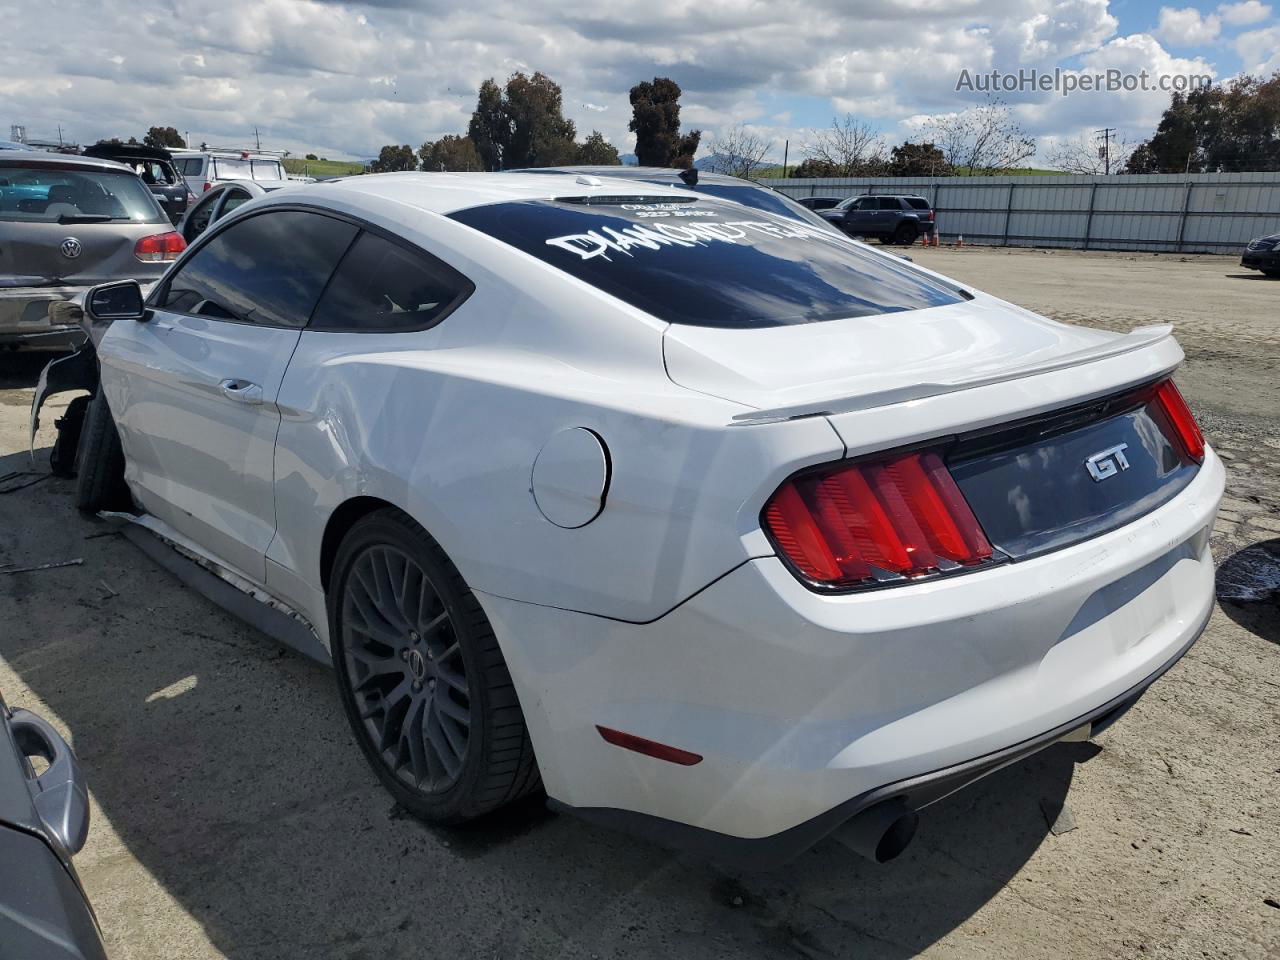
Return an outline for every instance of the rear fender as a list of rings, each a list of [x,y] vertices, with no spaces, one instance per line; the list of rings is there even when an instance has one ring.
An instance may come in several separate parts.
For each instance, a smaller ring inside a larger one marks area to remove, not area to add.
[[[32,402],[29,429],[29,449],[34,463],[34,444],[40,421],[40,412],[46,400],[51,396],[73,390],[86,390],[92,394],[96,393],[99,382],[99,367],[95,349],[91,341],[87,343],[74,353],[53,360],[41,372]]]

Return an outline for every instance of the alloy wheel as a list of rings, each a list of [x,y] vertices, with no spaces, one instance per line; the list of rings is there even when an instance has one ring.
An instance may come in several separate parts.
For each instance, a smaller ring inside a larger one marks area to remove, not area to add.
[[[341,623],[346,674],[366,736],[387,769],[407,786],[431,794],[444,793],[456,784],[464,766],[472,725],[472,697],[459,640],[447,608],[423,570],[410,556],[392,545],[366,547],[353,561],[343,590]]]

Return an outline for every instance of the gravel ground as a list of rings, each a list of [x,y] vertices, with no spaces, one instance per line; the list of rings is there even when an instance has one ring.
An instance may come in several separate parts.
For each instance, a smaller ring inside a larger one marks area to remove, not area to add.
[[[1172,321],[1189,358],[1179,379],[1229,468],[1228,495],[1214,539],[1222,602],[1202,640],[1123,721],[1090,744],[1059,745],[937,805],[925,814],[917,841],[897,862],[876,868],[828,842],[773,874],[734,874],[528,805],[467,830],[434,830],[402,815],[367,770],[341,716],[331,676],[227,616],[174,580],[103,523],[76,515],[67,481],[51,479],[0,497],[0,566],[84,558],[81,566],[0,576],[0,687],[11,704],[35,708],[71,735],[93,788],[92,833],[78,864],[114,958],[471,957],[909,957],[1280,957],[1280,598],[1280,418],[1280,285],[1241,271],[1230,258],[943,249],[912,252],[921,263],[1056,318],[1115,329]],[[0,355],[0,474],[28,469],[24,423],[39,360]],[[1065,803],[1076,829],[1050,833],[1044,812]]]

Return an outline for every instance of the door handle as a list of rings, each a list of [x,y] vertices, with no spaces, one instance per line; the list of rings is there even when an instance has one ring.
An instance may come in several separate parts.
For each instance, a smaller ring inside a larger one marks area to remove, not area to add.
[[[236,402],[254,405],[262,403],[263,395],[261,386],[242,379],[230,378],[222,380],[219,386],[224,396]]]

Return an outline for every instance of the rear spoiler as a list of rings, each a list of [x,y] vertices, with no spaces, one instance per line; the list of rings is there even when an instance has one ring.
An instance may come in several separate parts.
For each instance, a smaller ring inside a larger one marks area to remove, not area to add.
[[[1142,326],[1107,342],[1059,356],[1051,360],[1014,367],[995,373],[946,381],[920,383],[852,396],[752,411],[734,416],[730,425],[749,425],[847,413],[931,397],[1052,372],[1145,349],[1173,339],[1173,327],[1168,324]]]

